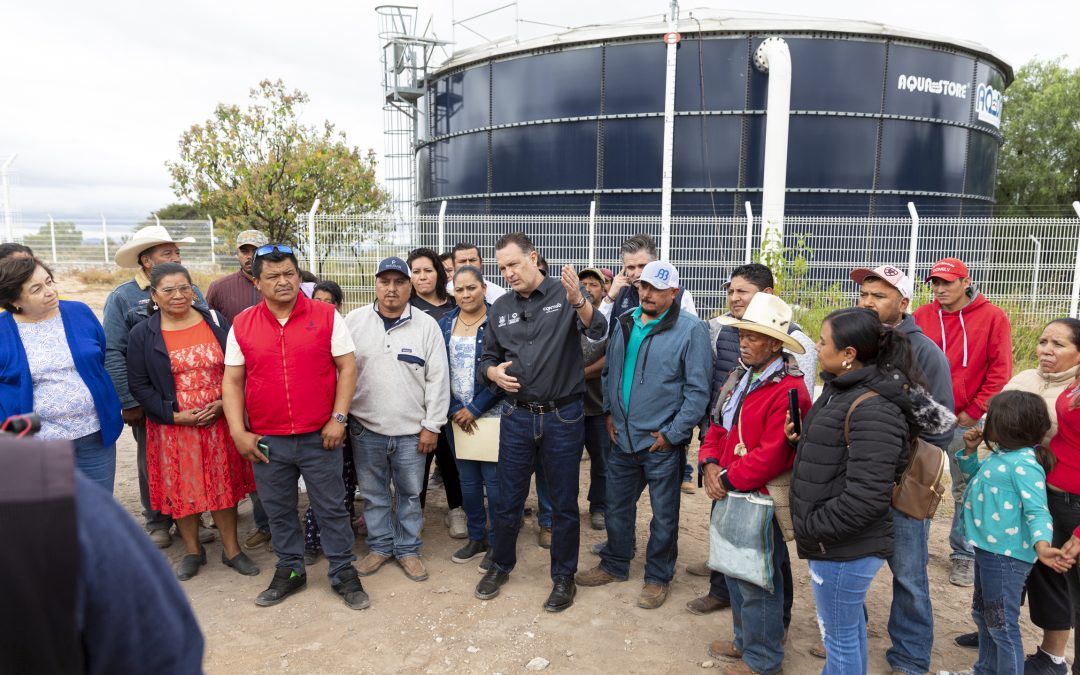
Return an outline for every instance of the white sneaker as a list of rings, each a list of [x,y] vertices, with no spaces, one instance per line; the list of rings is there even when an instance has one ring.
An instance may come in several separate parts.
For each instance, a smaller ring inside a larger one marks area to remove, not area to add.
[[[468,536],[466,515],[462,507],[458,507],[450,510],[446,516],[445,521],[449,529],[449,534],[451,538],[460,539],[464,539]]]

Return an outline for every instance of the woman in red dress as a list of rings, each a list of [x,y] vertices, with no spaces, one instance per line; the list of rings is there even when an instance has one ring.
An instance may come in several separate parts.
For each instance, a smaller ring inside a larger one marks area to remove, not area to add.
[[[131,330],[127,352],[129,388],[147,414],[147,468],[152,508],[174,517],[187,552],[176,567],[177,578],[184,581],[196,575],[200,566],[206,564],[206,552],[198,540],[199,514],[210,511],[223,543],[222,562],[243,575],[258,576],[259,568],[240,549],[237,539],[237,503],[255,487],[251,466],[236,451],[222,413],[221,384],[224,371],[224,346],[230,326],[219,313],[194,306],[192,283],[188,270],[177,263],[157,265],[150,274],[151,299],[157,312]]]

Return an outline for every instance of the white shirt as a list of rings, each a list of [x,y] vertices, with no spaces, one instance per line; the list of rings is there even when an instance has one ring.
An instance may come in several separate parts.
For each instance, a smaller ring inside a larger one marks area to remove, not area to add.
[[[355,346],[342,316],[335,310],[331,339],[331,355],[336,357],[355,352]],[[245,366],[245,358],[234,334],[234,329],[230,328],[227,340],[225,355],[225,366]],[[276,319],[283,326],[288,322],[288,317]]]

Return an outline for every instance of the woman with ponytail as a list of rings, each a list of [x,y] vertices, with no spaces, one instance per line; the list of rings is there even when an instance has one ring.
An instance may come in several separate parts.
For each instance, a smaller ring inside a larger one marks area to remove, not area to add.
[[[910,457],[910,440],[921,432],[908,390],[923,379],[913,362],[907,337],[882,324],[875,312],[860,307],[834,311],[823,321],[817,351],[825,387],[804,420],[801,438],[788,421],[788,440],[797,446],[790,496],[798,555],[808,561],[827,660],[823,673],[865,673],[868,669],[866,623],[863,605],[870,583],[894,549],[893,522],[890,509],[893,485]]]

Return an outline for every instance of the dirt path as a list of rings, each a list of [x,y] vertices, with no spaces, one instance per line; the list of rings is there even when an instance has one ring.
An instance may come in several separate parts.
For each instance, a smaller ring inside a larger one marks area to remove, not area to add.
[[[670,673],[717,667],[704,651],[710,639],[731,637],[730,611],[699,617],[686,612],[684,603],[708,591],[708,580],[686,574],[685,566],[706,558],[709,503],[703,491],[682,497],[678,569],[667,604],[652,612],[635,607],[644,567],[640,558],[631,565],[631,581],[598,588],[580,588],[574,607],[561,614],[544,613],[540,606],[550,589],[547,552],[536,545],[536,519],[527,519],[518,544],[520,564],[498,598],[484,602],[472,596],[479,575],[475,564],[453,564],[449,556],[462,542],[448,538],[443,521],[447,507],[441,489],[432,493],[425,516],[423,553],[431,574],[427,582],[413,583],[393,564],[363,581],[373,601],[370,609],[358,612],[347,609],[328,586],[325,559],[310,568],[308,589],[274,608],[258,608],[252,600],[270,581],[275,557],[263,549],[251,555],[264,571],[257,577],[242,577],[220,564],[220,541],[207,544],[209,564],[184,586],[207,640],[205,667],[208,673],[263,672],[328,673],[519,673],[535,656],[548,660],[547,671],[570,673],[615,672]],[[970,668],[976,652],[955,647],[951,638],[974,628],[970,618],[970,590],[950,586],[947,536],[951,509],[942,508],[931,533],[930,577],[935,619],[934,670]],[[795,600],[784,668],[787,673],[818,673],[823,663],[807,653],[819,637],[805,562],[794,560]],[[889,673],[884,656],[889,644],[886,625],[891,601],[891,576],[886,566],[878,575],[868,597],[871,673]],[[136,519],[139,511],[134,442],[126,432],[118,445],[117,498]],[[588,528],[587,507],[588,464],[581,466],[582,530],[580,568],[585,569],[599,561],[588,549],[606,535]],[[64,296],[90,303],[99,313],[108,290],[88,289],[68,279],[60,281]],[[638,504],[637,548],[644,552],[650,513],[647,497]],[[1029,653],[1039,637],[1025,616],[1021,625]],[[253,529],[249,503],[241,503],[240,534]],[[182,556],[182,547],[178,540],[163,553],[174,563]],[[359,558],[367,551],[362,538],[354,548]]]

